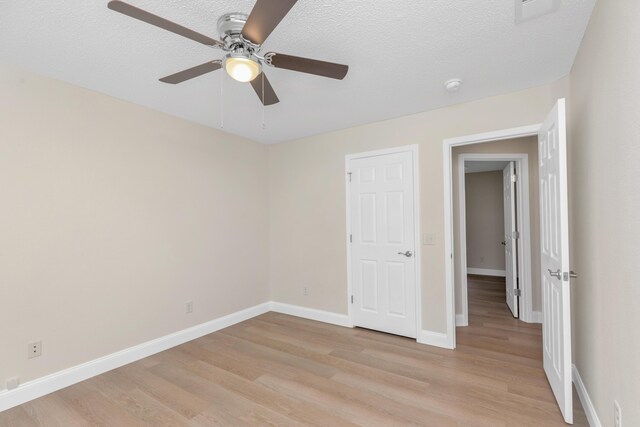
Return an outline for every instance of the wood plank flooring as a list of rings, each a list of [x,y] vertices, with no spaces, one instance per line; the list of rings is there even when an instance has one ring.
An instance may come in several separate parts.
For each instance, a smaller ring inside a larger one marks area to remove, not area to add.
[[[0,426],[261,426],[266,425],[289,426],[398,426],[402,425],[441,426],[565,426],[543,372],[541,361],[541,330],[539,325],[526,324],[512,318],[505,303],[503,281],[469,276],[469,327],[457,328],[458,348],[452,351],[421,345],[410,339],[357,328],[348,329],[275,313],[266,314],[104,374],[1,413]],[[574,392],[576,426],[588,425]]]

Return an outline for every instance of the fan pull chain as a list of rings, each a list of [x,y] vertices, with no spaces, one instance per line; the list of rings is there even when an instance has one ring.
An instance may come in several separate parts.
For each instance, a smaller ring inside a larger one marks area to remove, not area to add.
[[[223,87],[224,77],[224,73],[220,72],[220,102],[220,126],[222,130],[224,127],[224,114],[223,110],[224,106],[223,98],[224,94]]]
[[[262,129],[264,130],[266,129],[265,120],[265,102],[264,89],[265,85],[264,78],[264,72],[261,73],[262,83]]]

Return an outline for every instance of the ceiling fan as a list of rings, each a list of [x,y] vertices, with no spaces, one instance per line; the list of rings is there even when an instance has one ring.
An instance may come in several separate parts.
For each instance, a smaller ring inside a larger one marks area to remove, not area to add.
[[[348,72],[348,66],[345,65],[271,52],[260,55],[262,44],[298,0],[258,0],[250,14],[228,13],[219,18],[217,25],[221,40],[214,39],[126,3],[118,0],[113,0],[108,2],[108,8],[131,17],[174,33],[211,47],[221,49],[225,54],[223,60],[213,60],[162,78],[161,82],[175,84],[212,72],[224,67],[227,73],[234,79],[240,82],[249,82],[264,105],[272,105],[280,101],[263,71],[263,65],[342,80]]]

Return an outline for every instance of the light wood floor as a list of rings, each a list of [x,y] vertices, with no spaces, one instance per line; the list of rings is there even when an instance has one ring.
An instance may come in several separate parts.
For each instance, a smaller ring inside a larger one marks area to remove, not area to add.
[[[539,325],[528,325],[512,318],[504,302],[504,286],[502,282],[469,277],[470,326],[458,329],[458,349],[451,351],[417,344],[414,340],[367,330],[343,328],[279,314],[269,313],[56,392],[0,414],[0,426],[51,426],[101,425],[122,427],[144,425],[236,426],[253,425],[389,426],[402,425],[448,426],[565,426],[541,367],[541,331]],[[586,418],[577,402],[575,414],[576,425],[587,426]]]

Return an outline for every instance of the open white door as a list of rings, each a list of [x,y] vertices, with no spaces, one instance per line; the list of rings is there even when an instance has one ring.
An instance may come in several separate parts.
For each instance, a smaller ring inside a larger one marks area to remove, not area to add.
[[[352,318],[354,325],[414,338],[417,336],[416,313],[416,289],[415,240],[413,152],[404,152],[352,159],[348,164],[351,173],[350,198],[352,240],[351,247],[351,270],[353,287]]]
[[[517,271],[517,253],[516,248],[517,244],[516,240],[517,234],[515,188],[515,163],[510,161],[503,171],[503,193],[504,215],[504,239],[503,243],[505,250],[506,291],[506,302],[514,317],[519,318],[519,311]]]
[[[539,165],[540,187],[541,249],[543,321],[543,359],[544,369],[566,423],[573,423],[571,353],[570,276],[569,257],[568,212],[566,139],[565,99],[560,99],[543,124],[539,132]]]

